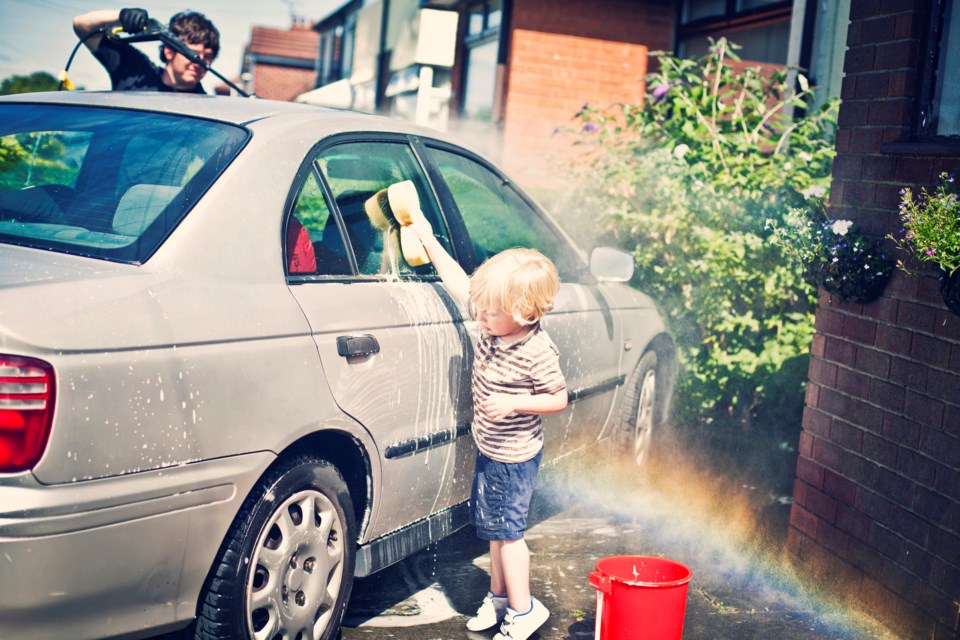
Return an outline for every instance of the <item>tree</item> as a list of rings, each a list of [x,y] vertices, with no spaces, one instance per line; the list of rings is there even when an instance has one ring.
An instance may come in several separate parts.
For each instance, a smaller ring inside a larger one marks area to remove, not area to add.
[[[60,82],[53,76],[47,72],[41,71],[37,71],[28,76],[20,75],[14,75],[7,78],[0,82],[0,95],[7,95],[33,92],[54,91],[58,89]]]

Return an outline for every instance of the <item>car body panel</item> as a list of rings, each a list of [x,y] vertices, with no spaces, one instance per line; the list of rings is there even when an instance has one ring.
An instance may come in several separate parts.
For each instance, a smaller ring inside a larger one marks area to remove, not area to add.
[[[149,635],[182,626],[196,615],[199,594],[224,537],[252,487],[274,461],[301,449],[322,456],[326,436],[340,438],[365,468],[348,470],[357,514],[358,572],[365,576],[463,525],[476,448],[470,436],[470,368],[480,328],[435,277],[292,278],[285,271],[285,230],[294,192],[316,151],[342,138],[416,145],[427,139],[450,149],[454,144],[438,132],[384,118],[270,101],[152,94],[82,93],[2,97],[0,104],[56,104],[162,112],[241,125],[249,135],[243,147],[154,251],[138,264],[0,243],[0,353],[43,359],[56,371],[55,409],[49,445],[31,471],[0,475],[0,565],[18,579],[0,581],[0,635],[14,639],[60,637],[67,627],[75,638]],[[592,281],[565,281],[544,326],[559,347],[572,402],[568,411],[544,417],[547,463],[595,442],[611,430],[624,383],[653,339],[667,332],[650,298],[622,284]],[[428,159],[424,168],[458,248],[470,246],[461,217]],[[374,335],[380,350],[368,356],[341,356],[337,337]],[[467,251],[465,267],[476,267]]]
[[[576,283],[562,283],[553,311],[544,320],[544,327],[555,342],[566,347],[560,349],[560,364],[568,386],[568,393],[577,399],[565,413],[545,417],[544,423],[547,434],[545,445],[548,459],[571,453],[596,440],[608,420],[612,396],[620,383],[622,360],[622,331],[612,310],[607,307],[597,287]]]
[[[128,634],[133,630],[189,620],[195,615],[196,596],[206,575],[208,558],[216,552],[226,528],[243,498],[274,456],[268,453],[234,457],[130,475],[50,487],[26,476],[0,487],[0,546],[5,575],[18,577],[0,581],[0,629],[8,640],[62,637],[65,629],[71,629],[71,638],[97,638]],[[130,540],[144,540],[146,544],[131,545]],[[104,602],[110,603],[108,615],[104,615]]]
[[[457,426],[470,421],[462,407],[469,407],[469,368],[457,325],[434,284],[413,282],[372,282],[304,284],[291,288],[314,327],[314,335],[332,392],[340,407],[377,436],[384,459],[382,480],[371,535],[383,534],[410,523],[410,514],[429,513],[468,499],[471,467],[457,451],[474,446],[469,438],[457,437]],[[405,441],[449,431],[445,445],[411,455],[386,456],[386,450]],[[338,336],[371,336],[378,342],[379,352],[365,357],[348,357],[337,354]]]

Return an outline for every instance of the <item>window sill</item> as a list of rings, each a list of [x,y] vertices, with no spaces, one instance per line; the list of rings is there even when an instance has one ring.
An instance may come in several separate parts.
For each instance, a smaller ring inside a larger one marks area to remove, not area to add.
[[[960,157],[960,138],[955,139],[933,139],[918,141],[904,140],[881,144],[880,151],[885,154],[903,156],[950,157]]]

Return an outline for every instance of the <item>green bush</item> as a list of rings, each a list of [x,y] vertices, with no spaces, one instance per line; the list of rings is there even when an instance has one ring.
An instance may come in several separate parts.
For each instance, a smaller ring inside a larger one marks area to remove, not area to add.
[[[778,394],[785,385],[779,372],[785,363],[808,355],[812,332],[812,313],[815,291],[803,281],[801,269],[784,254],[783,247],[772,239],[766,220],[778,221],[813,195],[825,197],[832,167],[836,100],[816,112],[805,112],[814,95],[805,78],[790,68],[767,73],[739,62],[734,45],[721,39],[699,60],[686,60],[655,52],[657,71],[646,78],[647,98],[642,104],[618,104],[601,109],[586,105],[577,115],[577,144],[587,146],[586,161],[573,171],[579,187],[560,220],[579,236],[600,217],[601,242],[619,245],[635,255],[637,267],[634,284],[652,295],[668,317],[682,357],[682,370],[674,406],[679,420],[685,423],[731,421],[742,425],[763,409],[768,382],[777,379]],[[796,394],[789,411],[800,413],[805,376],[795,375],[791,387]],[[783,406],[780,396],[765,406]]]

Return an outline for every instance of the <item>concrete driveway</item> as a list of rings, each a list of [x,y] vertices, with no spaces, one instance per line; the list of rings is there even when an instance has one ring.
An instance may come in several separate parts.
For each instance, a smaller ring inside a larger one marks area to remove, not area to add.
[[[894,636],[868,618],[838,604],[836,597],[821,585],[809,585],[792,570],[782,552],[790,504],[782,489],[792,483],[792,471],[774,461],[762,483],[743,482],[742,474],[710,470],[711,465],[690,457],[657,460],[644,475],[601,450],[590,456],[543,471],[533,507],[535,524],[526,535],[532,555],[532,591],[551,610],[551,617],[534,638],[545,640],[570,640],[595,637],[596,592],[587,579],[599,559],[614,555],[650,555],[671,558],[692,569],[688,591],[683,639],[796,639],[893,640]],[[487,590],[489,559],[486,547],[469,528],[410,559],[369,578],[356,581],[342,640],[397,639],[422,640],[465,638],[480,640],[491,638],[497,630],[481,633],[468,632],[463,625]]]

